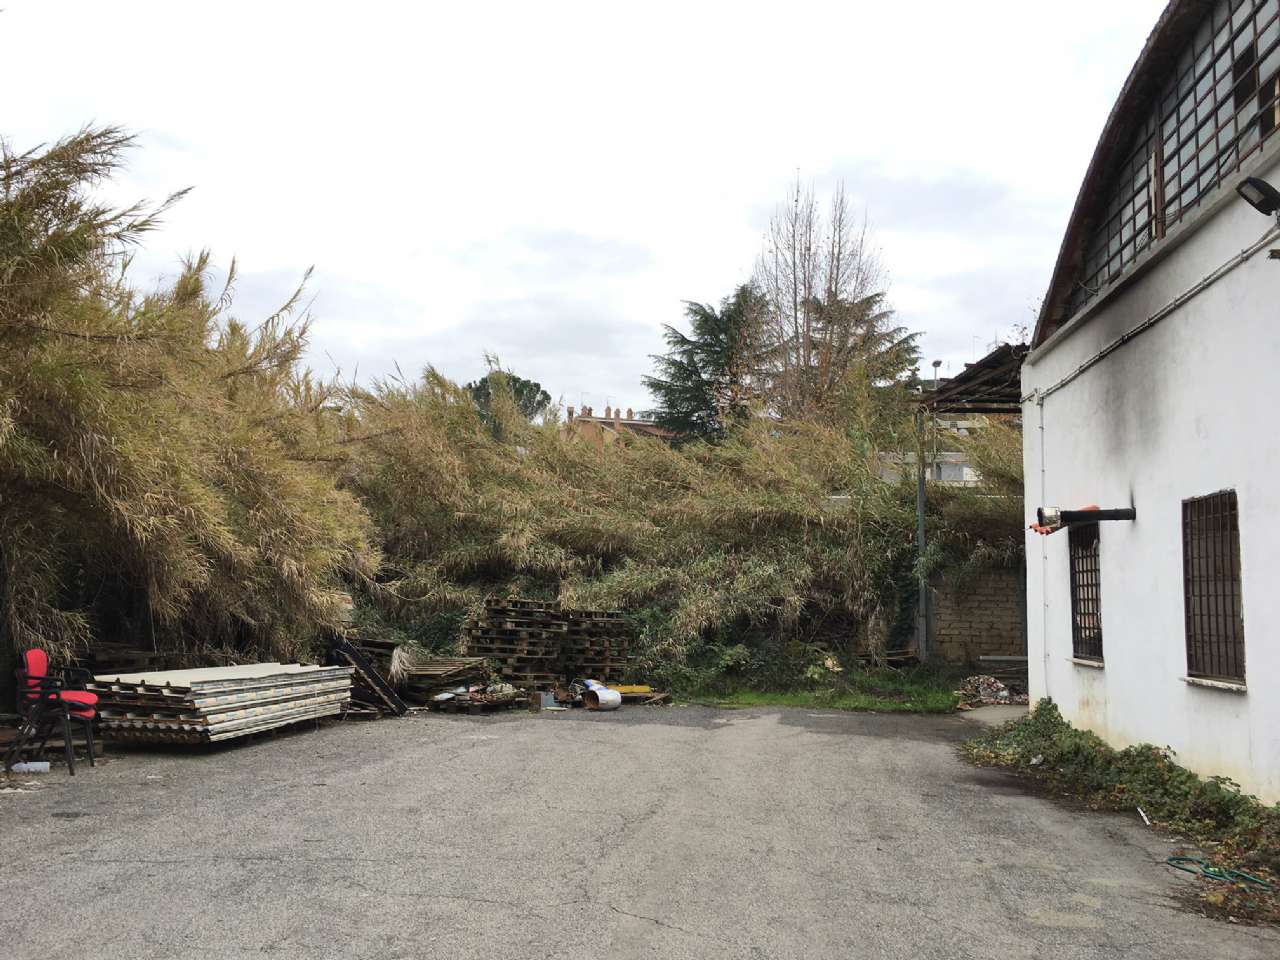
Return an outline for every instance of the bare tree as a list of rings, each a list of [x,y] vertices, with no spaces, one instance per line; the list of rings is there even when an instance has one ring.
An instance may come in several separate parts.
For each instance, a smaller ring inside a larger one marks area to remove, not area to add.
[[[812,190],[797,182],[790,198],[773,213],[753,281],[767,302],[762,331],[764,366],[761,375],[777,413],[786,416],[818,416],[855,366],[860,364],[874,382],[898,379],[917,362],[916,336],[894,325],[884,289],[886,280],[878,252],[873,246],[865,216],[859,222],[852,212],[843,185],[838,186],[824,216]]]

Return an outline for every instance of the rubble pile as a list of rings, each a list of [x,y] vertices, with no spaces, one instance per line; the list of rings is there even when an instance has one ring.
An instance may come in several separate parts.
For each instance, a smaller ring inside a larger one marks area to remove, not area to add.
[[[1014,694],[1001,680],[989,675],[976,675],[965,678],[954,693],[964,704],[973,705],[1027,704],[1030,700],[1026,694]]]

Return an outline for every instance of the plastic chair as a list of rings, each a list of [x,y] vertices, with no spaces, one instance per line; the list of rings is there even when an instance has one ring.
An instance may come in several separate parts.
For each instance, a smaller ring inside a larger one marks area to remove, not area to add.
[[[48,657],[44,650],[32,649],[21,654],[23,667],[15,672],[18,682],[17,705],[21,720],[18,737],[5,756],[3,769],[8,770],[30,744],[40,739],[35,753],[41,753],[54,730],[61,727],[69,774],[74,775],[74,753],[71,734],[73,720],[84,724],[88,759],[91,766],[96,766],[93,725],[96,714],[97,695],[82,689],[89,674],[85,670],[63,669],[57,677],[50,675]],[[81,690],[71,686],[78,682]]]

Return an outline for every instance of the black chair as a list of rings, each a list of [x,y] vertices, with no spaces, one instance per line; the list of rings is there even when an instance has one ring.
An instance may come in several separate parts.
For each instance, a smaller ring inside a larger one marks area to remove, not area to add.
[[[23,668],[16,671],[18,683],[17,704],[20,721],[18,736],[4,757],[4,770],[9,770],[29,745],[39,740],[34,752],[40,755],[55,729],[61,728],[69,774],[74,775],[74,753],[71,733],[73,720],[84,724],[88,759],[91,766],[96,766],[93,727],[98,696],[82,688],[90,677],[87,671],[69,668],[59,671],[61,676],[50,676],[48,655],[43,650],[31,649],[22,654]]]

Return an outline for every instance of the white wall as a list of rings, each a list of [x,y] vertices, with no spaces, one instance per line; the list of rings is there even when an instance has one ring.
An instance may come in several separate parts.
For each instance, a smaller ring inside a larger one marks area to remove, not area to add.
[[[1145,741],[1175,749],[1179,762],[1205,775],[1226,775],[1269,801],[1280,801],[1280,439],[1275,420],[1280,406],[1280,264],[1264,251],[1043,401],[1023,404],[1028,524],[1039,506],[1136,506],[1138,521],[1101,523],[1101,607],[1105,669],[1073,665],[1067,534],[1043,537],[1027,532],[1029,665],[1032,698],[1051,696],[1071,723],[1094,730],[1116,747]],[[1185,684],[1181,527],[1182,499],[1235,488],[1240,512],[1247,694]],[[1051,386],[1129,329],[1142,322],[1263,235],[1270,221],[1237,198],[1187,232],[1186,239],[1110,299],[1075,330],[1033,352],[1023,369],[1024,394]],[[1259,174],[1280,187],[1280,163]]]

